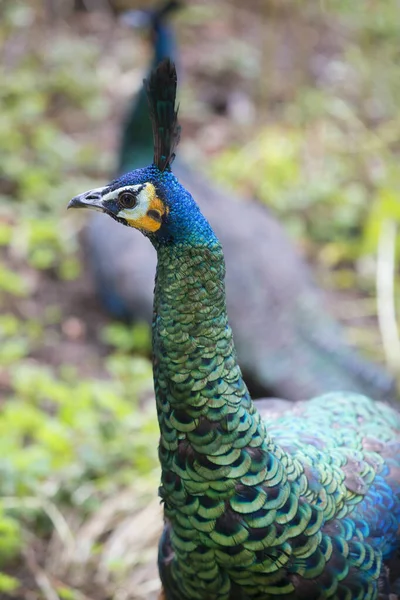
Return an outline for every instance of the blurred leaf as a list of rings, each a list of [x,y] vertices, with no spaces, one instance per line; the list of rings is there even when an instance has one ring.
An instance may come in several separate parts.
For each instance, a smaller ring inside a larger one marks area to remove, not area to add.
[[[18,581],[18,580],[5,574],[0,572],[0,592],[9,593],[14,591],[17,590],[20,585]]]
[[[143,322],[130,326],[115,322],[103,328],[101,335],[101,340],[122,352],[138,352],[146,355],[150,354],[151,348],[151,334],[149,325]]]
[[[6,292],[15,296],[26,296],[28,291],[27,286],[22,276],[8,268],[3,264],[0,263],[0,291]]]

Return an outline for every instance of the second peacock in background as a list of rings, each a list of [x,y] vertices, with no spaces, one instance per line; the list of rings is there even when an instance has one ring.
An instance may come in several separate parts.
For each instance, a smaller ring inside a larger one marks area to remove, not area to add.
[[[247,198],[240,198],[217,187],[203,175],[178,158],[174,170],[185,187],[196,197],[203,212],[212,223],[223,247],[227,266],[227,303],[239,358],[246,382],[255,396],[275,396],[296,400],[334,390],[346,389],[384,399],[395,398],[394,381],[384,370],[363,358],[347,344],[343,330],[327,311],[321,293],[316,287],[309,269],[277,220],[262,206]],[[145,241],[97,214],[87,228],[86,239],[87,254],[99,295],[108,311],[116,318],[151,321],[156,254]],[[151,162],[153,147],[151,124],[148,115],[146,95],[142,89],[132,101],[123,124],[117,174],[144,166]],[[161,5],[158,9],[132,13],[125,19],[132,24],[147,26],[154,46],[151,68],[167,55],[176,58],[175,35],[167,19],[182,4],[174,1]]]

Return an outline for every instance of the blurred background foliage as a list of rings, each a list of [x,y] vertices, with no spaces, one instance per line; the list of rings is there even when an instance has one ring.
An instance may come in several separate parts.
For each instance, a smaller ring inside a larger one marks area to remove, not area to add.
[[[80,191],[104,182],[113,174],[119,123],[126,103],[141,82],[150,51],[145,39],[122,26],[116,15],[124,8],[144,6],[137,1],[2,0],[0,10],[0,408],[0,598],[39,600],[152,599],[158,588],[155,559],[160,520],[157,496],[157,427],[153,403],[148,328],[140,324],[133,327],[110,322],[95,301],[80,247],[80,232],[85,223],[65,212],[67,200]],[[383,346],[377,321],[376,280],[393,296],[393,311],[399,298],[389,270],[397,261],[396,230],[400,218],[399,191],[400,121],[397,106],[400,90],[399,6],[397,0],[326,0],[322,1],[235,0],[187,0],[188,7],[175,20],[182,60],[181,117],[184,128],[181,152],[223,185],[256,197],[281,219],[327,291],[332,311],[344,321],[350,338],[361,350],[399,371],[399,354]]]

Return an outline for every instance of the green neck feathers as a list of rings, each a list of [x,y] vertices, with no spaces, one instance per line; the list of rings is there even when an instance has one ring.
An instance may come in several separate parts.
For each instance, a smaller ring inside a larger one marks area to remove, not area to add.
[[[225,269],[222,249],[216,240],[212,246],[195,246],[179,245],[158,248],[158,263],[155,293],[155,306],[153,330],[154,377],[161,432],[161,460],[165,471],[169,472],[171,456],[183,447],[189,445],[200,457],[220,455],[225,444],[232,444],[234,440],[242,436],[244,444],[250,442],[256,425],[249,427],[248,435],[238,427],[244,413],[254,414],[253,405],[237,364],[231,329],[227,320],[224,283]],[[218,469],[218,478],[222,477],[226,469]],[[208,470],[204,468],[204,478],[209,476]]]
[[[228,573],[243,561],[243,553],[254,561],[254,553],[240,545],[249,535],[249,523],[233,516],[234,512],[245,519],[253,511],[256,516],[251,522],[255,528],[265,518],[266,510],[257,511],[267,504],[265,495],[256,487],[269,479],[274,487],[272,506],[281,507],[287,503],[290,490],[280,458],[280,451],[267,436],[259,414],[254,407],[237,364],[231,329],[228,324],[225,304],[224,261],[221,246],[216,242],[211,246],[162,246],[158,248],[158,264],[156,280],[153,331],[154,379],[161,436],[159,453],[162,470],[161,496],[163,500],[166,519],[171,523],[171,545],[173,559],[168,561],[174,589],[178,580],[181,589],[171,596],[174,600],[229,598],[232,591]],[[221,565],[216,566],[214,547],[220,547]],[[256,547],[262,548],[261,540],[256,540]],[[210,580],[210,567],[214,576]]]

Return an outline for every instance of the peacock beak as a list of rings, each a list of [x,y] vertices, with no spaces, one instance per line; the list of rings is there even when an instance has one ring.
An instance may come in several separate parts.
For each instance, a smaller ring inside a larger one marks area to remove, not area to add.
[[[87,208],[104,212],[105,208],[104,203],[102,197],[104,192],[106,188],[103,187],[90,190],[74,197],[69,203],[67,208]]]

